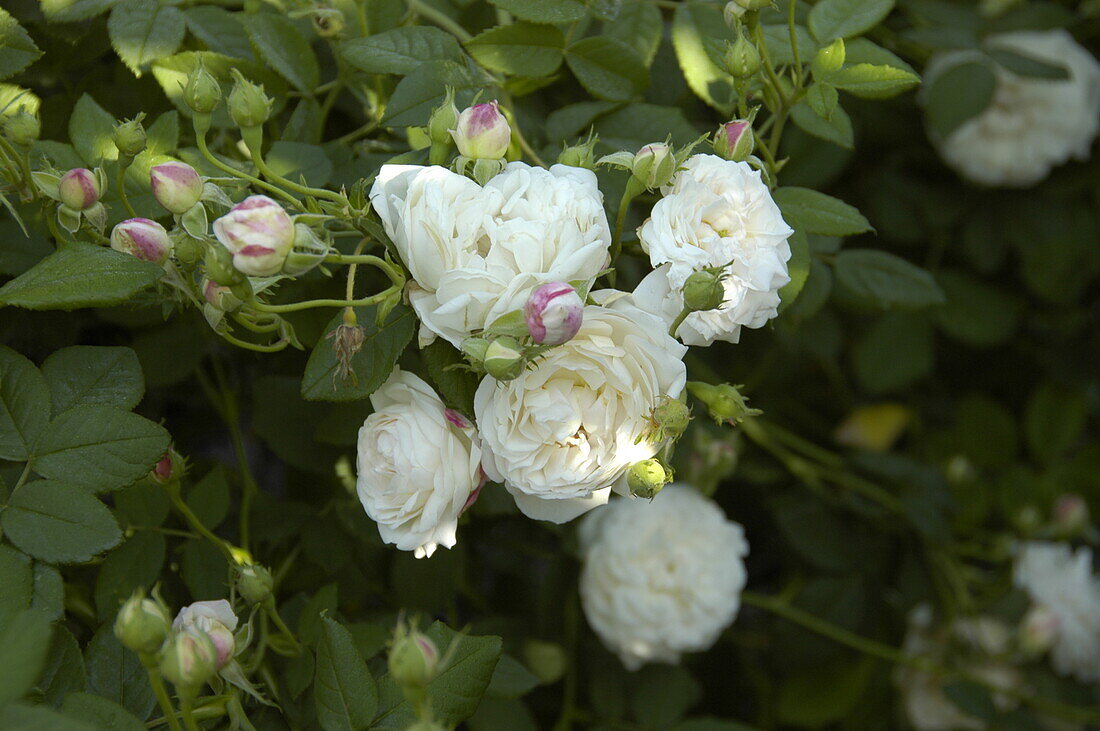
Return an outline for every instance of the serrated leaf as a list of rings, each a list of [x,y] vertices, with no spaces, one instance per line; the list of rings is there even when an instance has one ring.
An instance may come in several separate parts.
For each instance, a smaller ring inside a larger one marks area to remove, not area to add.
[[[486,93],[485,81],[465,67],[450,61],[436,61],[423,64],[399,82],[390,98],[382,122],[390,126],[426,126],[432,111],[442,102],[448,87],[453,88],[456,95],[455,102],[459,109],[470,104],[478,92]]]
[[[794,187],[785,187],[775,190],[774,198],[788,224],[794,228],[805,233],[829,236],[849,236],[872,230],[870,223],[856,208],[838,199],[808,188]]]
[[[30,270],[0,287],[0,306],[14,306],[36,310],[71,310],[86,307],[105,307],[123,303],[139,292],[155,283],[165,272],[160,266],[107,248],[81,243],[73,243],[45,258]]]
[[[594,36],[573,43],[566,50],[566,61],[570,69],[584,88],[595,97],[610,101],[628,101],[643,92],[648,84],[648,73],[643,62],[634,49],[620,41],[606,36]]]
[[[42,54],[25,29],[17,22],[13,16],[4,9],[0,7],[0,79],[4,79],[21,71],[38,59]]]
[[[85,649],[85,662],[89,692],[108,699],[120,705],[139,719],[146,719],[157,701],[145,670],[137,654],[123,647],[114,634],[112,624],[104,624],[96,633]]]
[[[840,252],[837,256],[834,267],[837,283],[859,298],[882,307],[918,308],[944,302],[944,294],[929,272],[901,258],[887,252],[868,249],[855,249]]]
[[[144,396],[144,380],[140,364],[134,351],[126,347],[86,346],[74,346],[55,351],[42,363],[42,373],[50,390],[54,415],[76,406],[93,405],[112,406],[126,410],[134,409]]]
[[[357,650],[350,632],[343,626],[326,615],[321,620],[321,634],[317,649],[313,692],[318,722],[325,731],[350,731],[366,728],[374,717],[378,704],[378,691],[374,680]]]
[[[586,13],[585,5],[575,0],[490,0],[491,4],[510,13],[520,19],[536,23],[551,24],[558,24],[571,23],[582,19]]]
[[[399,305],[388,316],[382,328],[378,328],[375,323],[376,307],[356,308],[357,321],[364,330],[363,346],[352,358],[351,363],[356,379],[341,380],[336,374],[338,364],[333,347],[333,340],[327,336],[343,323],[342,314],[336,314],[325,329],[326,337],[320,339],[310,356],[301,385],[301,395],[308,400],[347,401],[366,398],[388,378],[406,344],[411,340],[417,321],[411,309]]]
[[[854,95],[864,98],[878,99],[891,97],[917,86],[920,82],[919,77],[912,73],[886,65],[874,65],[866,63],[859,63],[844,68],[828,77],[829,83]]]
[[[482,66],[501,73],[530,77],[548,76],[559,68],[563,60],[564,37],[561,31],[553,26],[524,23],[516,23],[486,30],[466,43],[466,49]]]
[[[991,103],[996,86],[996,77],[989,64],[979,61],[969,61],[952,66],[935,74],[924,89],[927,120],[933,132],[941,138],[945,138],[962,124],[985,110]]]
[[[266,62],[296,88],[304,93],[311,93],[320,84],[320,70],[309,40],[301,33],[295,23],[285,16],[272,12],[250,13],[244,20],[245,28],[253,44]]]
[[[850,118],[842,107],[838,105],[828,119],[823,119],[804,100],[791,108],[791,119],[798,127],[809,134],[837,145],[846,149],[852,149],[854,145],[854,134]]]
[[[84,163],[89,166],[95,166],[109,160],[116,160],[119,153],[113,141],[115,118],[98,104],[87,94],[83,94],[76,104],[69,121],[68,132],[73,146],[83,159]]]
[[[59,23],[63,22],[68,23],[86,20],[105,12],[113,7],[120,0],[42,0],[41,5],[43,12],[48,20]]]
[[[27,460],[36,441],[48,422],[49,414],[49,390],[41,373],[27,358],[5,346],[0,345],[0,459],[19,461]]]
[[[798,297],[809,276],[811,264],[810,249],[807,236],[801,231],[796,229],[795,233],[787,240],[791,250],[791,257],[787,264],[790,281],[779,290],[780,300],[779,313],[784,312]]]
[[[57,416],[43,432],[35,448],[35,470],[43,476],[94,491],[114,490],[126,487],[147,474],[168,449],[170,441],[169,433],[161,426],[138,415],[110,406],[91,405],[75,407]]]
[[[146,529],[135,533],[121,545],[110,552],[100,566],[96,579],[94,596],[98,615],[101,621],[105,621],[114,615],[122,604],[136,588],[150,589],[158,580],[165,560],[166,544],[164,535]]]
[[[32,609],[27,609],[11,616],[0,629],[0,708],[22,697],[32,686],[45,664],[52,627],[47,617]]]
[[[4,591],[0,593],[0,627],[4,626],[9,618],[30,607],[33,593],[33,574],[30,560],[24,555],[7,545],[0,544],[0,586],[4,586]]]
[[[825,43],[837,38],[847,38],[858,35],[874,27],[890,13],[894,5],[894,0],[821,0],[811,9],[808,21],[810,31],[819,42]]]
[[[620,41],[633,48],[647,67],[651,65],[660,45],[664,28],[661,12],[655,4],[641,0],[624,3],[617,16],[612,20],[604,21],[603,34]]]
[[[733,110],[737,97],[732,78],[714,62],[707,50],[707,45],[714,42],[723,43],[728,39],[728,30],[723,20],[721,8],[711,3],[691,2],[677,6],[672,27],[672,40],[679,66],[688,85],[697,96],[724,115],[728,114]]]
[[[182,42],[186,31],[185,15],[176,7],[162,4],[156,0],[126,0],[112,9],[108,24],[108,32],[112,45],[122,61],[137,76],[141,76],[146,66],[156,60],[174,54]]]
[[[36,558],[53,563],[77,563],[85,561],[118,544],[122,536],[116,521],[106,506],[95,497],[79,487],[48,480],[27,483],[9,499],[8,507],[0,516],[0,523],[8,540],[21,550]]]
[[[184,12],[189,30],[197,38],[211,51],[228,56],[254,61],[255,57],[248,35],[238,13],[231,12],[223,8],[211,5],[201,5],[187,8]]]
[[[367,37],[351,39],[340,44],[339,53],[351,66],[365,72],[406,75],[413,72],[427,61],[446,61],[461,62],[464,54],[453,35],[431,26],[410,26],[395,29]]]
[[[420,351],[429,376],[445,403],[465,414],[473,414],[473,398],[478,385],[478,376],[464,368],[465,360],[455,348],[440,338]]]

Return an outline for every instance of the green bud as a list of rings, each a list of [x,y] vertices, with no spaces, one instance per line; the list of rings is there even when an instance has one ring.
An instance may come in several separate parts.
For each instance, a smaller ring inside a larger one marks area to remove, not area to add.
[[[197,114],[211,114],[221,102],[222,92],[221,87],[217,79],[205,69],[201,60],[189,77],[184,90],[184,101],[191,110]]]
[[[181,695],[192,695],[216,673],[217,649],[210,637],[205,632],[177,632],[172,634],[164,648],[159,666],[162,675],[170,681]]]
[[[233,255],[222,245],[216,243],[208,246],[204,258],[205,274],[209,279],[222,286],[231,286],[241,282],[246,276],[233,266]]]
[[[653,410],[650,416],[650,425],[649,436],[653,441],[662,442],[669,438],[674,439],[678,438],[687,428],[691,419],[690,410],[684,402],[679,399],[664,396]]]
[[[21,108],[3,121],[3,134],[15,144],[22,147],[30,146],[38,139],[40,132],[40,123],[38,117]]]
[[[154,599],[146,598],[139,589],[123,605],[119,611],[114,626],[114,633],[123,646],[137,653],[148,654],[156,653],[162,646],[170,628],[170,620],[164,607]]]
[[[346,26],[344,14],[340,10],[333,8],[320,8],[314,12],[313,19],[314,28],[318,35],[323,38],[336,38],[341,35]]]
[[[652,499],[671,481],[671,477],[659,460],[653,458],[633,464],[627,472],[627,486],[633,496],[646,499]]]
[[[759,415],[761,411],[747,406],[747,399],[740,394],[737,386],[726,384],[715,385],[693,381],[688,383],[688,389],[691,394],[705,404],[711,417],[720,425],[725,424],[736,425],[748,417]]]
[[[255,128],[264,124],[269,117],[273,101],[264,92],[262,86],[253,83],[244,77],[240,71],[234,68],[231,72],[235,80],[235,85],[229,96],[228,102],[230,115],[236,125],[243,129]]]
[[[712,268],[708,268],[692,273],[686,280],[682,290],[685,307],[692,311],[699,311],[714,310],[721,306],[725,298],[725,293],[722,281],[724,277],[720,269]]]
[[[237,587],[241,597],[251,604],[261,604],[272,595],[273,585],[273,577],[267,568],[259,564],[252,564],[242,567],[238,570]]]
[[[740,162],[749,158],[753,153],[755,146],[755,140],[751,120],[734,120],[720,126],[715,134],[713,141],[713,150],[720,156],[727,160]]]
[[[490,341],[485,338],[477,337],[468,337],[461,343],[461,349],[469,362],[478,368],[483,368],[486,354]]]
[[[743,79],[749,78],[756,74],[762,64],[759,52],[753,43],[747,39],[739,32],[736,41],[728,46],[724,59],[727,71],[736,78]]]
[[[653,190],[661,187],[669,183],[676,172],[678,165],[674,152],[666,143],[653,143],[643,146],[635,155],[631,170],[633,177],[648,189]]]
[[[428,136],[433,144],[448,147],[453,143],[451,131],[456,127],[459,111],[454,102],[454,89],[448,86],[444,100],[440,105],[433,110],[428,123]]]
[[[391,677],[400,687],[423,688],[436,676],[439,663],[439,652],[432,641],[413,627],[406,628],[402,623],[395,629],[395,636],[388,655],[388,665]]]
[[[593,152],[597,139],[591,136],[586,142],[576,145],[565,147],[559,155],[556,161],[560,164],[579,168],[594,169],[594,156]]]
[[[113,141],[121,157],[132,159],[146,149],[146,133],[142,123],[145,113],[140,113],[133,119],[117,123],[114,128]]]
[[[490,343],[486,349],[483,361],[483,366],[488,373],[499,381],[508,381],[514,379],[524,370],[524,357],[521,344],[512,336],[503,336],[497,338]]]

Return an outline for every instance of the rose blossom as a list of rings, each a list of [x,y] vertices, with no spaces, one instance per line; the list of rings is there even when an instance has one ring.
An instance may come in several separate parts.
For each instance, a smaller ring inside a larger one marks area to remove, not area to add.
[[[556,164],[547,170],[512,161],[483,188],[470,179],[439,167],[383,165],[371,192],[372,203],[414,280],[408,287],[410,301],[421,322],[420,343],[426,345],[439,335],[458,348],[465,338],[493,323],[499,316],[522,309],[531,292],[542,283],[582,281],[590,285],[607,263],[611,237],[594,172]]]
[[[221,669],[232,659],[235,646],[234,632],[238,624],[238,620],[228,601],[224,600],[195,602],[181,609],[172,624],[174,630],[186,632],[201,632],[206,634],[213,643],[217,651],[216,668]]]
[[[475,393],[475,414],[485,451],[483,466],[490,479],[504,483],[521,511],[530,517],[562,523],[606,502],[611,488],[633,463],[655,456],[660,445],[641,437],[649,432],[651,412],[666,397],[677,398],[685,387],[686,371],[681,359],[687,349],[668,336],[663,322],[623,301],[613,309],[591,305],[584,309],[583,323],[573,339],[548,351],[513,380],[502,382],[486,376]]]
[[[677,663],[682,652],[707,650],[737,615],[747,576],[743,561],[749,550],[741,526],[727,519],[717,505],[690,486],[676,483],[665,488],[651,501],[615,499],[608,506],[585,517],[580,527],[583,567],[580,579],[581,604],[589,623],[606,647],[619,655],[627,670],[636,670],[647,662]]]
[[[708,345],[717,340],[738,342],[741,327],[759,328],[778,313],[779,289],[788,282],[787,263],[791,254],[787,239],[794,231],[785,223],[761,176],[746,163],[727,161],[716,156],[699,154],[688,159],[669,185],[661,189],[664,197],[655,204],[650,217],[638,231],[641,244],[657,269],[643,280],[636,291],[637,304],[663,316],[669,324],[683,309],[682,287],[692,273],[706,267],[725,267],[724,302],[719,309],[689,313],[676,334],[687,345]]]
[[[446,407],[429,385],[412,373],[395,369],[387,381],[369,397],[375,410],[359,430],[357,464],[357,493],[367,514],[377,523],[382,539],[401,550],[414,551],[417,558],[430,557],[439,545],[449,549],[455,545],[458,517],[475,498],[482,479],[480,467],[482,452],[473,424],[462,415]]]
[[[225,248],[233,254],[233,266],[244,274],[250,276],[272,276],[278,274],[294,244],[295,228],[292,219],[279,204],[267,196],[253,195],[234,206],[228,213],[214,221],[213,226],[215,235]]]
[[[1065,67],[1069,75],[1068,79],[1049,79],[1019,76],[997,64],[989,64],[997,79],[993,97],[986,109],[964,122],[942,139],[932,137],[944,160],[966,178],[988,186],[1028,187],[1045,178],[1053,168],[1071,159],[1088,160],[1092,142],[1100,128],[1100,63],[1064,29],[1040,31],[1020,31],[988,36],[984,43],[985,50],[1002,50]],[[925,88],[931,86],[937,77],[952,66],[977,58],[977,51],[951,51],[933,56],[925,71]]]

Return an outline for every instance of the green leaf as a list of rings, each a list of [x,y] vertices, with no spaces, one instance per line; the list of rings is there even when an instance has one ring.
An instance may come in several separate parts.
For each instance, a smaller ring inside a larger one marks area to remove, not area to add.
[[[897,95],[914,87],[920,83],[919,77],[913,73],[889,66],[861,63],[846,67],[828,77],[828,83],[862,98],[882,99]]]
[[[117,703],[139,719],[146,719],[156,702],[147,674],[137,654],[123,647],[116,638],[111,624],[102,625],[87,646],[85,652],[85,661],[88,683],[88,691]]]
[[[473,398],[478,385],[478,379],[476,375],[464,367],[465,361],[459,352],[443,339],[438,339],[421,351],[428,375],[445,403],[465,414],[473,414]]]
[[[4,591],[0,593],[0,627],[4,626],[11,617],[31,606],[33,587],[33,577],[31,563],[27,557],[7,545],[0,544],[0,586],[4,586]]]
[[[810,274],[811,262],[810,248],[807,236],[799,230],[796,229],[795,233],[787,240],[791,250],[791,257],[788,263],[788,274],[791,280],[779,290],[780,302],[779,313],[785,311],[798,297]]]
[[[807,103],[819,117],[827,121],[831,118],[838,105],[838,94],[835,87],[825,82],[816,81],[808,87],[805,98]]]
[[[45,664],[52,628],[48,619],[42,614],[32,609],[26,609],[10,617],[0,629],[0,708],[24,696],[31,688]]]
[[[485,81],[465,67],[450,61],[435,61],[421,64],[418,68],[399,82],[390,98],[382,122],[390,126],[426,126],[432,111],[443,101],[447,87],[454,88],[456,95],[456,105],[461,108],[470,104],[477,93],[486,91]]]
[[[1028,401],[1024,418],[1024,429],[1028,448],[1035,459],[1044,464],[1052,464],[1065,455],[1082,436],[1089,412],[1088,404],[1081,391],[1047,381],[1039,386]]]
[[[671,136],[673,143],[677,145],[688,145],[699,136],[698,131],[687,119],[679,108],[642,103],[635,103],[620,107],[615,111],[600,117],[594,126],[601,142],[623,149],[637,149],[645,144]]]
[[[47,563],[36,561],[33,567],[33,593],[31,603],[31,607],[43,613],[52,621],[60,619],[64,613],[64,595],[65,589],[63,580],[57,568]]]
[[[893,10],[894,0],[820,0],[810,11],[808,23],[810,31],[819,42],[826,43],[836,38],[847,38],[858,35],[871,29],[884,19]]]
[[[247,15],[244,20],[245,27],[250,39],[265,61],[296,88],[304,93],[311,93],[320,84],[320,72],[316,57],[308,40],[291,20],[283,15],[272,12],[258,12]]]
[[[169,500],[162,486],[149,481],[140,481],[129,487],[117,492],[112,495],[116,511],[122,522],[151,527],[159,527],[167,517],[170,510]]]
[[[13,703],[0,711],[0,728],[11,729],[18,729],[22,731],[95,731],[99,728],[87,724],[82,721],[65,716],[45,706],[20,703]]]
[[[504,654],[499,659],[486,692],[486,697],[503,698],[517,698],[526,694],[538,686],[540,682],[539,678],[530,671],[521,663],[510,655]]]
[[[35,449],[35,470],[43,476],[96,491],[113,490],[128,486],[148,473],[169,448],[170,436],[163,427],[138,415],[112,407],[93,405],[73,408],[57,416],[44,431]]]
[[[27,358],[5,346],[0,345],[0,459],[16,461],[27,461],[35,443],[46,426],[49,418],[49,390],[41,373]]]
[[[602,33],[607,36],[631,46],[637,53],[645,66],[649,67],[653,61],[661,42],[664,26],[660,10],[655,4],[642,0],[626,1],[615,18],[607,21],[603,24]]]
[[[688,85],[698,97],[724,115],[730,114],[736,104],[737,96],[732,79],[726,71],[718,66],[707,52],[707,43],[724,43],[728,38],[728,30],[723,19],[721,7],[711,3],[691,2],[677,6],[672,27],[672,40],[679,66]]]
[[[844,719],[851,713],[862,696],[871,677],[872,663],[868,657],[857,660],[847,660],[831,663],[827,666],[797,672],[785,678],[780,688],[775,704],[780,722],[802,728],[819,728]]]
[[[21,71],[39,58],[42,54],[29,35],[7,10],[0,8],[0,79],[7,78]]]
[[[97,103],[87,94],[83,94],[77,102],[70,117],[68,129],[70,141],[88,166],[95,166],[109,160],[116,160],[119,153],[113,141],[113,132],[116,121],[114,117]]]
[[[193,113],[183,98],[183,91],[190,75],[201,61],[205,69],[218,80],[222,88],[223,98],[227,98],[232,89],[233,81],[230,70],[235,68],[251,81],[262,84],[268,96],[274,100],[272,115],[277,114],[286,105],[288,85],[281,76],[268,68],[252,61],[232,57],[209,51],[188,51],[157,60],[152,65],[152,73],[167,97],[185,117],[190,118]],[[212,126],[216,128],[236,127],[228,115],[227,105],[223,103],[214,110],[211,119]]]
[[[203,5],[188,8],[184,11],[189,31],[211,51],[231,57],[254,61],[255,57],[248,35],[240,18],[240,14],[231,12],[223,8],[210,5]]]
[[[539,77],[551,75],[560,67],[563,58],[564,38],[563,33],[554,26],[516,23],[486,30],[466,43],[466,49],[482,66],[501,73],[530,77]]]
[[[6,243],[0,249],[0,274],[14,276],[21,274],[37,264],[40,260],[54,251],[49,239],[41,232],[29,228],[29,236],[24,235],[17,221],[9,217],[0,222],[0,235]]]
[[[88,693],[80,692],[70,694],[64,698],[61,709],[62,713],[77,720],[85,722],[93,721],[97,728],[115,731],[144,731],[145,726],[140,720],[127,710],[113,701]]]
[[[450,661],[429,684],[428,691],[435,720],[447,726],[455,726],[473,714],[488,686],[501,653],[502,643],[500,637],[460,635],[437,621],[425,633],[445,656],[454,641],[458,643],[450,657]],[[387,675],[379,680],[379,714],[371,728],[402,730],[416,720],[414,711],[395,682]]]
[[[193,597],[202,597],[208,600],[228,598],[228,564],[223,554],[210,542],[202,538],[195,538],[184,543],[180,564],[180,576]]]
[[[856,208],[840,200],[814,190],[798,187],[785,187],[775,190],[774,198],[788,224],[800,232],[830,236],[845,236],[858,234],[872,230],[870,223]]]
[[[944,686],[944,695],[966,715],[988,721],[992,721],[997,716],[998,712],[989,691],[983,686],[971,681],[962,680],[949,683]]]
[[[958,271],[944,271],[937,275],[937,281],[945,292],[946,302],[936,310],[937,323],[942,331],[950,337],[978,347],[991,347],[1007,342],[1016,330],[1021,305],[1017,300],[985,282]]]
[[[127,410],[134,409],[144,396],[144,381],[140,364],[133,350],[127,347],[73,346],[53,352],[42,364],[42,373],[51,393],[54,415],[76,406],[93,405],[113,406]]]
[[[104,247],[79,243],[73,243],[45,258],[30,270],[0,287],[0,306],[14,306],[37,310],[71,310],[86,307],[104,307],[123,303],[139,292],[155,283],[165,272],[160,266]]]
[[[146,530],[136,532],[124,543],[110,552],[99,568],[95,588],[95,602],[100,620],[105,621],[113,616],[124,602],[136,588],[150,589],[159,579],[166,555],[166,543],[164,534]]]
[[[395,29],[367,37],[351,39],[340,44],[338,53],[352,66],[364,72],[409,75],[426,62],[437,61],[449,61],[461,63],[464,55],[453,35],[431,26],[410,26]]]
[[[884,308],[895,306],[905,308],[918,308],[944,302],[944,295],[930,273],[901,258],[886,252],[867,249],[845,250],[836,256],[835,271],[837,284],[857,297]]]
[[[929,320],[919,314],[907,312],[890,312],[882,316],[852,350],[855,374],[864,389],[876,394],[900,390],[929,374],[933,366],[933,345],[932,330]]]
[[[219,464],[207,473],[201,481],[188,491],[186,501],[189,507],[202,524],[213,530],[225,519],[229,508],[229,485],[227,480],[225,468]]]
[[[933,132],[943,139],[965,122],[983,112],[991,103],[996,85],[996,76],[987,62],[969,61],[954,65],[938,73],[925,84],[925,109],[928,122]]]
[[[417,319],[409,308],[399,305],[388,316],[382,328],[377,328],[375,323],[376,307],[355,308],[357,319],[364,332],[362,347],[350,360],[356,377],[342,381],[337,374],[337,360],[329,334],[342,324],[342,314],[335,315],[326,328],[326,336],[319,340],[308,361],[301,385],[301,395],[308,400],[346,401],[366,398],[388,378],[405,346],[412,339]]]
[[[650,665],[640,670],[632,679],[631,711],[635,719],[648,728],[669,728],[685,715],[688,710],[697,703],[702,693],[700,685],[687,670],[680,666]]]
[[[328,183],[333,171],[333,164],[320,146],[298,142],[284,141],[276,141],[265,155],[265,161],[275,173],[296,182],[304,177],[307,185],[320,187]]]
[[[8,506],[0,516],[0,523],[7,538],[21,550],[35,557],[51,563],[77,563],[86,561],[119,543],[121,534],[117,523],[107,507],[94,496],[78,487],[48,480],[27,483],[9,499]]]
[[[42,0],[41,5],[43,12],[48,20],[57,23],[83,21],[105,12],[115,5],[120,0]]]
[[[325,616],[322,620],[322,632],[317,652],[315,671],[314,696],[318,722],[325,731],[349,731],[366,728],[374,717],[378,704],[378,691],[374,680],[359,654],[349,631],[335,620]]]
[[[828,119],[821,118],[805,100],[795,105],[791,110],[791,118],[798,127],[809,134],[832,143],[846,149],[854,149],[854,134],[850,118],[841,106],[836,107]]]
[[[570,23],[580,20],[586,16],[586,10],[584,4],[575,0],[490,0],[491,4],[510,13],[520,19],[536,23],[551,24],[559,24]]]
[[[1071,77],[1066,66],[1038,59],[1018,52],[1005,49],[990,49],[988,53],[1001,67],[1019,76],[1052,80],[1065,80]]]
[[[47,704],[56,707],[60,705],[63,698],[71,693],[86,690],[86,672],[80,647],[71,632],[65,626],[59,626],[54,629],[45,664],[37,679],[35,690]]]
[[[182,43],[186,30],[185,16],[177,7],[162,4],[156,0],[126,0],[112,9],[108,24],[108,32],[112,45],[125,65],[139,78],[147,65],[158,59],[174,54]]]
[[[914,68],[893,53],[865,38],[856,38],[845,42],[846,62],[851,65],[865,63],[889,66],[916,74]]]
[[[576,78],[587,91],[597,98],[612,101],[628,101],[643,92],[648,84],[648,74],[644,64],[633,48],[618,40],[605,36],[594,36],[573,43],[566,50],[566,61]]]

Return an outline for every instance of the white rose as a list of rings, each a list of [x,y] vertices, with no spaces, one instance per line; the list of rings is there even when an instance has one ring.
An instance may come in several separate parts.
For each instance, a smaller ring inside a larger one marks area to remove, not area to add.
[[[438,546],[454,547],[459,516],[475,498],[482,479],[479,465],[482,455],[475,429],[468,419],[446,407],[430,386],[414,374],[396,369],[387,381],[369,397],[375,410],[359,429],[357,463],[357,493],[366,512],[377,523],[382,539],[402,550],[414,551],[417,558],[430,557]]]
[[[224,600],[194,602],[188,606],[181,608],[172,624],[173,629],[186,632],[201,632],[207,634],[217,650],[216,666],[221,670],[232,658],[235,647],[235,641],[233,633],[237,628],[238,620],[229,602]]]
[[[647,430],[649,415],[663,397],[678,397],[685,387],[686,371],[682,358],[687,349],[668,336],[662,321],[624,302],[611,309],[598,306],[585,307],[581,328],[571,340],[553,349],[513,380],[502,383],[491,377],[484,378],[475,395],[475,415],[485,448],[483,466],[491,479],[504,483],[522,512],[530,517],[563,523],[607,501],[610,488],[633,463],[654,456],[660,446],[638,437]]]
[[[1091,145],[1100,127],[1100,63],[1064,29],[1042,31],[1021,31],[989,36],[983,44],[987,50],[1002,49],[1067,68],[1069,79],[1057,80],[1019,76],[997,65],[991,65],[996,76],[994,95],[988,107],[978,115],[966,121],[942,139],[933,139],[945,161],[966,178],[989,186],[1028,187],[1045,178],[1053,167],[1072,159],[1088,160]],[[934,56],[926,68],[926,88],[948,67],[978,57],[975,51],[952,51]]]
[[[789,281],[787,263],[791,255],[787,240],[794,231],[786,224],[759,172],[743,162],[726,161],[716,156],[699,154],[689,158],[667,187],[661,189],[665,196],[654,205],[651,215],[638,231],[641,244],[656,270],[642,281],[636,302],[662,314],[670,324],[684,307],[680,290],[692,272],[707,267],[730,265],[724,283],[726,301],[720,309],[691,313],[678,330],[678,337],[687,345],[709,345],[716,340],[738,342],[741,327],[759,328],[776,315],[780,301],[778,290]]]
[[[533,288],[551,281],[591,283],[607,263],[611,236],[594,172],[556,164],[547,170],[512,161],[483,188],[473,181],[441,167],[383,165],[371,191],[372,204],[414,280],[409,287],[409,299],[421,322],[420,342],[423,346],[439,335],[457,347],[467,337],[507,313],[522,309]]]
[[[1092,574],[1092,549],[1080,546],[1074,553],[1067,544],[1033,541],[1022,544],[1015,559],[1014,578],[1016,586],[1026,591],[1036,606],[1044,607],[1058,618],[1058,632],[1052,650],[1052,664],[1057,672],[1064,675],[1072,675],[1082,682],[1100,681],[1100,579]]]
[[[580,579],[581,604],[589,623],[606,647],[619,655],[626,669],[635,670],[647,662],[677,663],[682,652],[707,650],[737,615],[747,576],[743,561],[749,549],[740,525],[728,520],[717,505],[690,486],[675,484],[665,487],[652,501],[617,499],[585,518],[580,527],[583,567]]]

